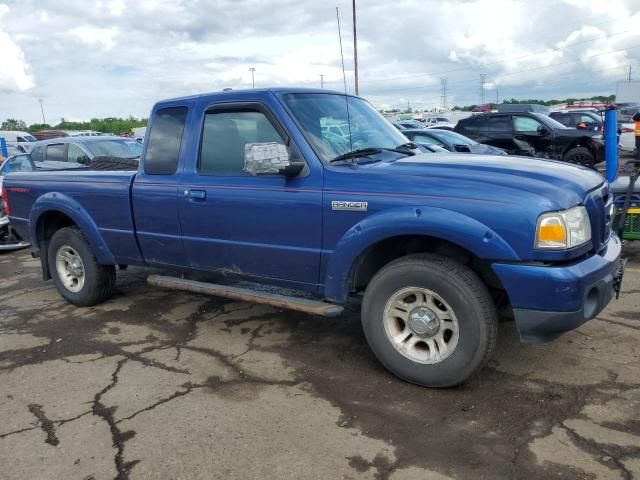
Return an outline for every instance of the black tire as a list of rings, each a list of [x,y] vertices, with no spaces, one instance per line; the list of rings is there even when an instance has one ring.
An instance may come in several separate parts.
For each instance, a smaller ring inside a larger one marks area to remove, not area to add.
[[[566,162],[587,167],[593,168],[595,164],[595,158],[592,152],[588,148],[584,147],[574,147],[565,153],[563,160]]]
[[[400,258],[390,263],[378,272],[367,286],[362,307],[362,324],[369,346],[379,360],[390,372],[409,382],[425,386],[442,388],[459,385],[484,366],[490,357],[496,343],[498,321],[494,304],[487,288],[477,275],[467,267],[450,259],[432,254],[417,254]],[[450,355],[436,364],[425,364],[413,361],[398,351],[385,332],[383,316],[387,302],[398,292],[407,287],[426,288],[438,295],[449,304],[457,319],[459,332],[457,343]]]
[[[61,296],[70,303],[79,306],[91,306],[103,302],[112,296],[114,289],[116,277],[114,265],[104,265],[98,264],[90,246],[78,228],[74,227],[65,227],[55,232],[49,243],[48,250],[48,267],[55,285]],[[84,283],[81,289],[76,292],[69,290],[63,282],[56,266],[56,259],[58,251],[65,246],[75,250],[82,261],[84,269]]]

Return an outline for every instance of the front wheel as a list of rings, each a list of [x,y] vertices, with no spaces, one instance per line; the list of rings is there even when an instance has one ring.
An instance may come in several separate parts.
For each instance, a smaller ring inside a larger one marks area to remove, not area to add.
[[[564,161],[574,164],[581,165],[587,167],[593,167],[595,164],[595,159],[593,153],[588,149],[584,147],[576,147],[569,150],[564,156]]]
[[[431,387],[451,387],[464,382],[487,362],[495,345],[497,336],[497,317],[493,301],[487,288],[476,274],[465,266],[445,257],[430,254],[409,255],[392,262],[376,274],[366,289],[362,311],[362,320],[364,332],[371,349],[383,365],[396,376],[413,383]]]
[[[74,227],[66,227],[55,232],[49,243],[48,252],[48,265],[55,285],[60,294],[69,302],[78,306],[91,306],[99,303],[109,298],[112,294],[114,289],[116,276],[114,265],[99,265],[88,243],[80,231]]]

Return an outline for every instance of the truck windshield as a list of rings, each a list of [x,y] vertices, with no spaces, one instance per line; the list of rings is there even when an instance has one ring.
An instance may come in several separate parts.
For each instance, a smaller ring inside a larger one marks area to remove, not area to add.
[[[306,138],[310,143],[323,162],[327,163],[339,156],[351,151],[371,148],[394,149],[408,142],[407,138],[403,135],[381,115],[367,102],[359,98],[336,94],[312,93],[285,94],[284,100],[298,122]]]
[[[104,140],[88,142],[84,144],[91,152],[95,156],[106,156],[124,158],[140,157],[142,150],[142,145],[138,142],[134,140],[123,140]]]

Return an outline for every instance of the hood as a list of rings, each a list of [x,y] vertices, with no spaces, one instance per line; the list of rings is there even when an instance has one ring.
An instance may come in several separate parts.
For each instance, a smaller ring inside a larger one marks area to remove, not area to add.
[[[393,161],[373,163],[360,167],[366,171],[389,175],[406,175],[425,178],[431,185],[437,185],[446,190],[457,189],[457,194],[476,198],[492,184],[498,191],[511,191],[510,198],[515,202],[523,202],[524,191],[544,198],[547,205],[557,208],[566,208],[581,203],[588,192],[603,184],[604,179],[593,170],[561,162],[527,157],[482,155],[450,153],[446,155],[432,154],[424,154],[401,158]],[[422,182],[415,182],[418,190]]]
[[[591,137],[595,137],[600,136],[600,132],[597,130],[586,129],[568,128],[564,129],[560,128],[554,128],[553,130],[556,137],[570,138]]]

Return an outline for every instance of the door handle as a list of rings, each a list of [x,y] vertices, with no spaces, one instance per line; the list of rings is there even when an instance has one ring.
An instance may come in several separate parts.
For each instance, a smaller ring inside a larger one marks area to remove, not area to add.
[[[205,200],[206,198],[206,191],[204,190],[186,190],[188,189],[184,190],[184,196],[187,198],[197,200]]]

